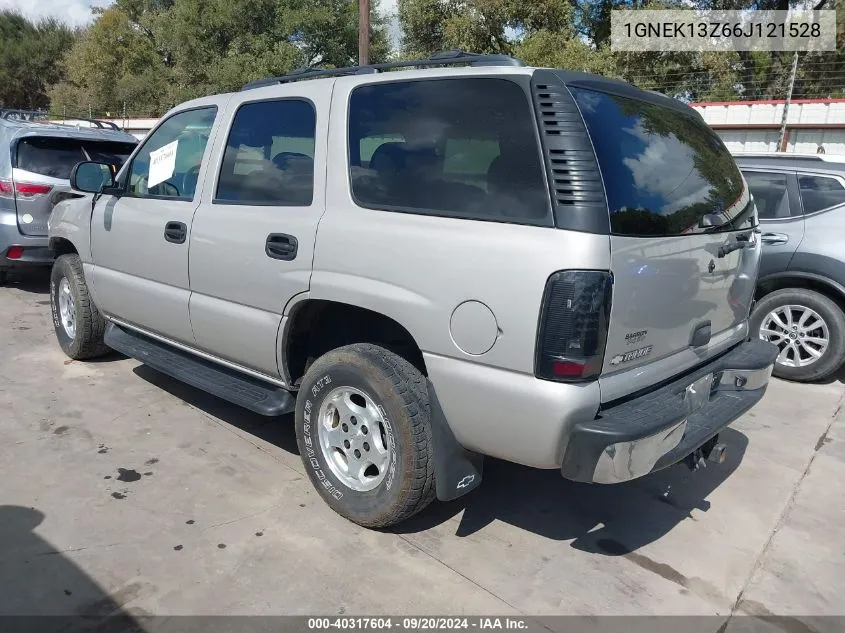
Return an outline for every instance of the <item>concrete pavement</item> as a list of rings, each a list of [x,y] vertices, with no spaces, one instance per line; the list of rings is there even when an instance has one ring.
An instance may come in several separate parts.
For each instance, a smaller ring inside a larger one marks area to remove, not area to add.
[[[749,620],[740,615],[845,615],[845,502],[845,417],[842,382],[808,386],[774,381],[764,401],[722,436],[729,446],[728,463],[692,473],[679,466],[618,487],[587,486],[564,481],[557,475],[488,459],[483,487],[462,500],[433,507],[392,531],[362,530],[331,512],[313,491],[297,454],[291,418],[266,420],[151,371],[133,360],[114,357],[91,363],[70,362],[61,352],[52,334],[46,276],[34,273],[0,289],[0,614],[373,614],[449,614],[714,615],[712,630],[745,630]]]

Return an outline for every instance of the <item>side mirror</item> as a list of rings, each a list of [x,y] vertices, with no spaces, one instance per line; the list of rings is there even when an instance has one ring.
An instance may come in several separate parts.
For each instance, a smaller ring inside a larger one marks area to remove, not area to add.
[[[73,189],[89,193],[101,193],[106,188],[112,188],[115,186],[112,168],[109,164],[98,162],[87,161],[76,164],[72,170],[70,176],[70,184]]]

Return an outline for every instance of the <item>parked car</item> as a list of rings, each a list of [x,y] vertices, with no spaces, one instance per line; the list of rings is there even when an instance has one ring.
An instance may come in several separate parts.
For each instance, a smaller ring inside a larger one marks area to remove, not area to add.
[[[763,250],[756,294],[757,302],[750,320],[754,334],[777,345],[780,350],[774,370],[776,376],[797,381],[811,381],[826,378],[840,369],[845,361],[845,260],[845,156],[779,154],[737,155],[736,159],[753,194],[759,214]]]
[[[0,115],[0,285],[4,282],[9,269],[27,266],[52,264],[53,259],[48,247],[47,222],[54,205],[60,201],[81,195],[71,191],[69,180],[70,171],[77,162],[88,160],[103,161],[117,169],[136,146],[138,140],[115,127],[98,121],[100,127],[92,129],[53,124],[40,120],[44,113],[30,113],[19,111],[3,111]]]
[[[267,416],[294,412],[297,441],[306,470],[323,499],[340,514],[364,526],[390,526],[418,512],[434,498],[453,500],[481,483],[483,454],[560,472],[573,481],[607,483],[623,482],[676,463],[724,459],[718,432],[760,400],[767,386],[777,349],[747,335],[760,251],[754,205],[730,153],[695,111],[680,102],[598,76],[523,66],[510,58],[456,52],[416,61],[328,71],[302,71],[249,84],[240,92],[192,100],[167,113],[113,180],[107,167],[90,161],[76,166],[71,182],[99,196],[93,211],[69,205],[50,220],[50,246],[55,255],[51,299],[57,341],[70,357],[85,360],[114,348],[178,379]]]

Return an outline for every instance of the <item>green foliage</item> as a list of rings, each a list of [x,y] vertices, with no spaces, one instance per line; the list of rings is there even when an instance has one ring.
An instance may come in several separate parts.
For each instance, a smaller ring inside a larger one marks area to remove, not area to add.
[[[50,105],[55,113],[119,115],[125,106],[130,113],[154,116],[187,99],[235,89],[258,77],[282,74],[298,66],[353,66],[357,59],[358,4],[353,0],[116,0],[106,9],[95,9],[95,21],[84,31],[75,33],[55,20],[33,23],[10,11],[0,12],[0,106],[35,108]],[[370,59],[375,62],[393,57],[419,57],[450,48],[515,55],[531,65],[572,69],[623,78],[640,86],[686,100],[778,99],[786,95],[793,53],[612,53],[609,42],[611,10],[621,8],[675,8],[689,4],[676,0],[398,0],[398,17],[404,36],[400,51],[389,51],[386,23],[373,0]],[[794,98],[842,96],[845,90],[845,11],[838,11],[838,44],[836,52],[801,54],[794,88]],[[698,8],[788,8],[796,0],[693,0]]]
[[[297,67],[319,65],[328,67],[355,65],[358,53],[358,5],[347,0],[117,0],[112,6],[99,12],[93,23],[67,56],[67,80],[54,86],[51,91],[53,110],[84,113],[89,107],[98,113],[120,113],[125,102],[130,112],[158,115],[174,105],[191,98],[239,89],[243,84],[260,77],[283,74]],[[370,58],[374,61],[384,60],[389,52],[384,21],[373,6]]]
[[[699,101],[718,101],[738,99],[777,99],[786,96],[793,54],[776,52],[756,53],[664,53],[658,52],[636,53],[612,52],[609,45],[611,10],[625,8],[669,9],[689,7],[678,0],[539,0],[532,2],[513,0],[399,0],[399,17],[404,32],[403,55],[424,56],[436,51],[457,47],[480,52],[513,54],[536,66],[565,68],[624,78],[639,86],[686,100]],[[795,87],[797,98],[837,96],[845,90],[845,10],[837,13],[838,43],[836,52],[801,54]],[[696,0],[698,8],[730,9],[787,9],[795,0]]]
[[[68,27],[53,19],[32,23],[15,12],[4,10],[0,12],[0,106],[10,108],[37,109],[45,107],[48,103],[46,91],[47,86],[60,80],[64,73],[59,61],[74,42],[74,33]]]

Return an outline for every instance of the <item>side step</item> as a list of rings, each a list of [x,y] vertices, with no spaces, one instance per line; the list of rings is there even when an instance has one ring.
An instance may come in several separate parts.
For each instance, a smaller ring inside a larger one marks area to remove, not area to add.
[[[108,323],[103,341],[112,349],[138,360],[158,371],[228,401],[265,416],[279,416],[292,412],[295,408],[295,398],[289,391],[175,348],[139,333]]]

